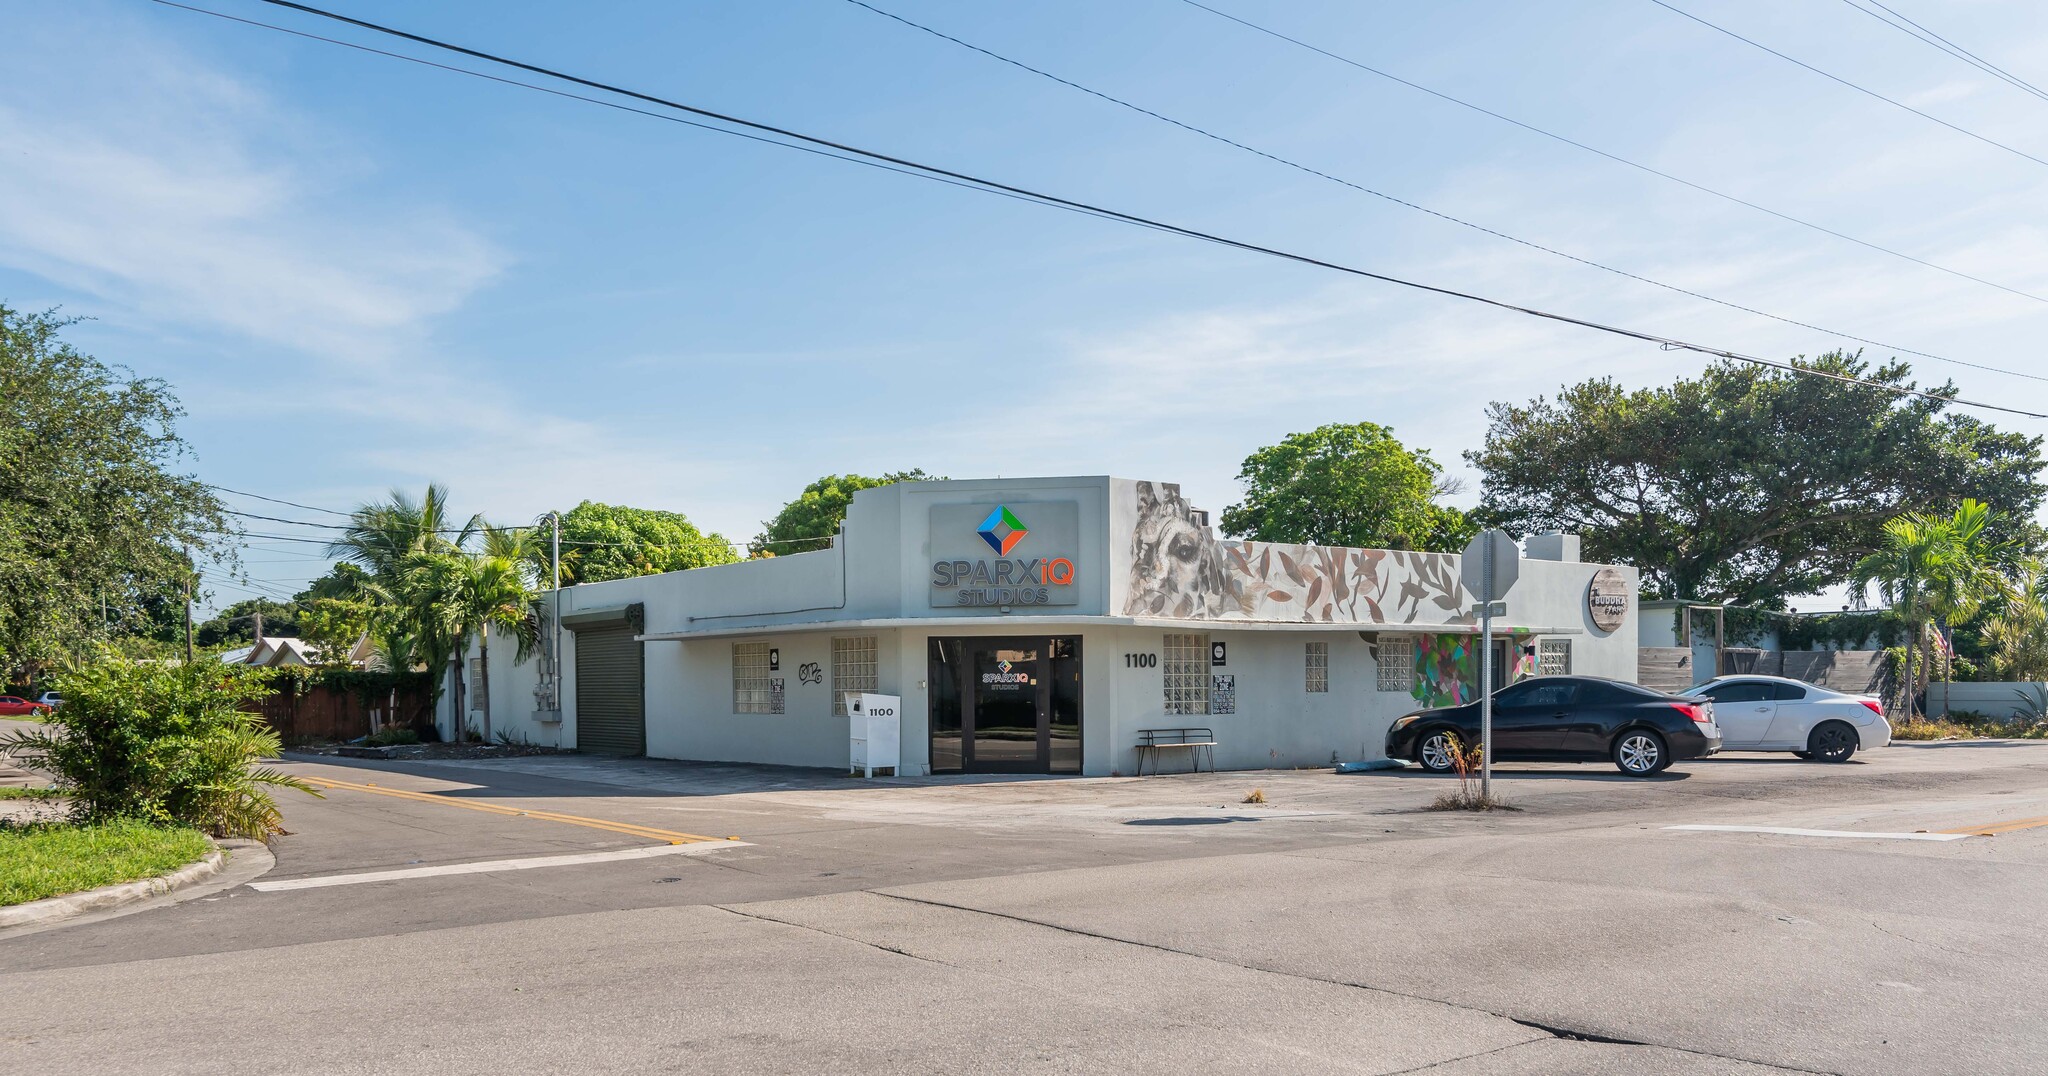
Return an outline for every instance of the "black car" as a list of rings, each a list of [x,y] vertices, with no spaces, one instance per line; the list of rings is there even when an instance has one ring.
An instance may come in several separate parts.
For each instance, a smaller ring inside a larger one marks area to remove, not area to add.
[[[1650,777],[1674,761],[1708,756],[1720,750],[1722,740],[1709,700],[1668,694],[1621,681],[1589,676],[1542,676],[1519,681],[1493,693],[1494,761],[1612,761],[1625,775]],[[1476,701],[1464,705],[1416,712],[1397,719],[1387,733],[1387,757],[1412,761],[1433,772],[1445,772],[1453,768],[1447,733],[1469,746],[1480,743],[1480,704]]]

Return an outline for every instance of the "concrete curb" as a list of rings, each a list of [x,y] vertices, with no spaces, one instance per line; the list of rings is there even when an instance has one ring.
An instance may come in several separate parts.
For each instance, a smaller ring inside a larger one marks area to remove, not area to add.
[[[0,908],[0,931],[73,918],[151,900],[208,880],[223,869],[229,853],[218,846],[200,860],[165,875]]]

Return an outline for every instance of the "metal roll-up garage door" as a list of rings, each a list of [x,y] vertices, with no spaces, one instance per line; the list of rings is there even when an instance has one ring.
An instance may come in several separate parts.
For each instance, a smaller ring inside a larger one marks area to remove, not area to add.
[[[576,745],[580,751],[618,755],[643,755],[645,751],[645,724],[643,690],[643,644],[635,639],[638,629],[628,624],[583,627],[577,630],[575,659]]]

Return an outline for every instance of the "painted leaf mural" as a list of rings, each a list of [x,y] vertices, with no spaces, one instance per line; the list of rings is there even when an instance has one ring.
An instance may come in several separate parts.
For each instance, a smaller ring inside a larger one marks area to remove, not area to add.
[[[1349,623],[1471,624],[1471,599],[1458,580],[1458,556],[1448,554],[1233,541],[1216,538],[1184,498],[1177,484],[1138,482],[1133,485],[1135,519],[1124,616],[1157,615],[1163,608],[1184,619]]]

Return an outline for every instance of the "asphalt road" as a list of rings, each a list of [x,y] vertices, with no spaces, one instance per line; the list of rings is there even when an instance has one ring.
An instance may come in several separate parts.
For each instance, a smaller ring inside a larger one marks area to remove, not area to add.
[[[120,918],[0,938],[0,1061],[37,1073],[951,1072],[1602,1073],[2040,1073],[2048,1063],[2048,956],[2039,895],[2048,876],[2048,743],[1894,746],[1833,767],[1768,756],[1725,756],[1646,782],[1591,766],[1512,766],[1500,782],[1521,813],[1474,816],[1420,812],[1447,778],[1299,771],[1145,778],[862,781],[793,771],[567,757],[430,765],[292,763],[291,770],[331,785],[325,799],[289,798],[275,868],[252,884]],[[1895,836],[1667,829],[1682,825],[1761,827]]]

